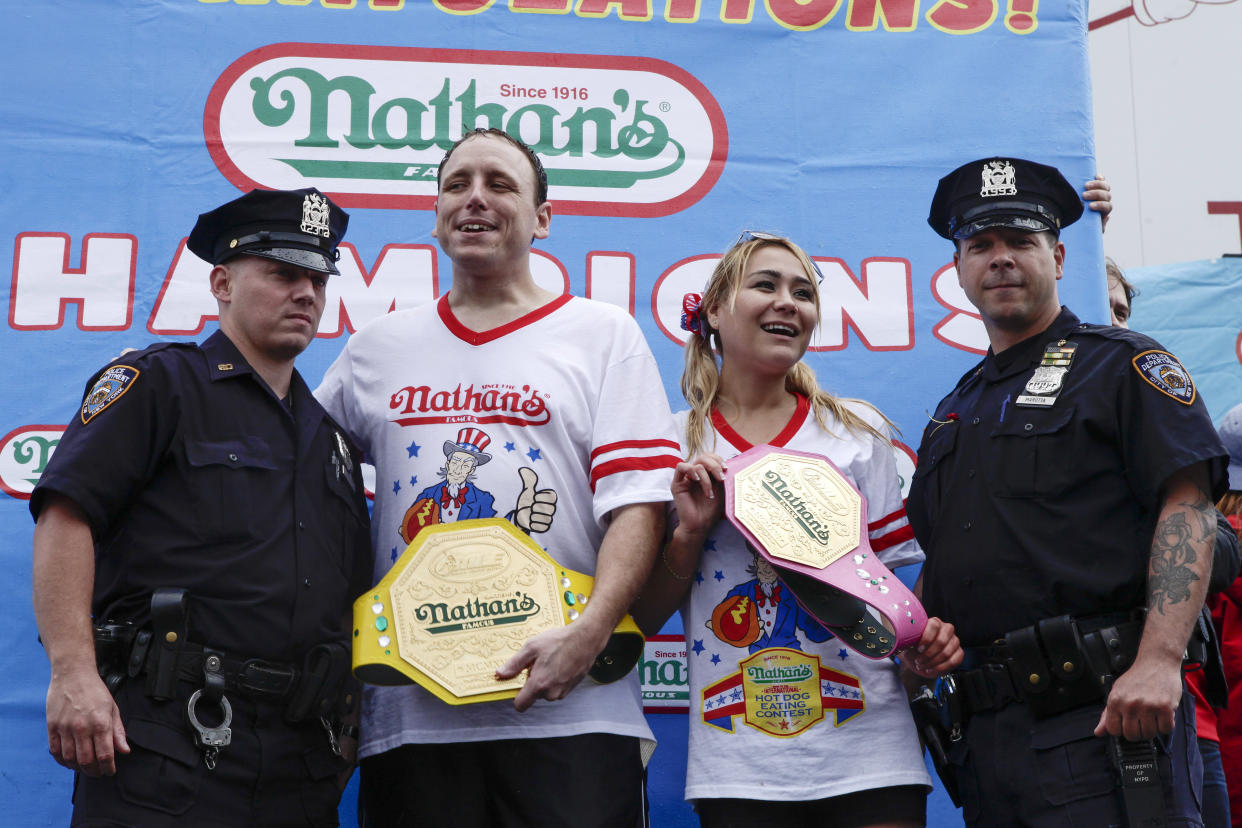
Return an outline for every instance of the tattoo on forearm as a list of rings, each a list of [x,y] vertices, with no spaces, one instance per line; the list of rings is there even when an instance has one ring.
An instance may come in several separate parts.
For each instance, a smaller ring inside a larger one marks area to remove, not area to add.
[[[1148,608],[1165,614],[1165,604],[1174,605],[1191,599],[1192,583],[1201,579],[1190,567],[1198,560],[1197,546],[1214,536],[1215,523],[1211,505],[1201,490],[1194,501],[1178,504],[1183,510],[1166,516],[1156,526],[1152,545],[1148,585]]]

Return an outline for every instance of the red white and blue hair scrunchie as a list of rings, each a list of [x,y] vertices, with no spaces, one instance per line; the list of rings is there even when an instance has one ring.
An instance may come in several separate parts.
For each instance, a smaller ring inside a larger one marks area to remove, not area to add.
[[[683,298],[683,309],[680,320],[680,327],[684,330],[706,339],[708,335],[707,328],[700,314],[702,295],[697,293],[686,293]]]

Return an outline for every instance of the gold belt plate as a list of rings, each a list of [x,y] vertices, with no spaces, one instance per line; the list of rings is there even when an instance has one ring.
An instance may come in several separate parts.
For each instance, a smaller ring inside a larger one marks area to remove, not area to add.
[[[561,568],[511,522],[499,518],[435,525],[422,529],[380,585],[357,600],[354,623],[358,631],[363,662],[386,662],[387,673],[394,667],[449,703],[512,698],[525,682],[525,671],[509,681],[497,681],[494,671],[536,634],[565,625],[561,584],[568,581]],[[357,671],[361,679],[371,682],[366,664]],[[367,644],[387,641],[382,653]],[[391,675],[374,683],[393,684]],[[393,645],[402,664],[393,663]]]
[[[861,542],[862,497],[844,477],[827,462],[804,456],[782,453],[778,450],[765,455],[734,476],[734,515],[755,537],[772,557],[822,569],[858,547]]]

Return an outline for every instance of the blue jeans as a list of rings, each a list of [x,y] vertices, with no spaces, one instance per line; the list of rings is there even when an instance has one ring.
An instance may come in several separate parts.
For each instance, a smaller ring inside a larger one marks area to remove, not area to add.
[[[1218,742],[1203,738],[1197,739],[1203,765],[1203,817],[1205,828],[1230,828],[1230,805],[1225,775],[1220,753],[1220,746]]]

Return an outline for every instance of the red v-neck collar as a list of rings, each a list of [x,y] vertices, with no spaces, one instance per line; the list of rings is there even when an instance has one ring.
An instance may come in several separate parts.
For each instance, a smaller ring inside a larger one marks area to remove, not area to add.
[[[777,447],[783,447],[790,441],[803,425],[810,409],[809,399],[804,395],[795,393],[797,402],[795,410],[785,427],[767,444]],[[742,452],[750,449],[754,446],[734,430],[725,419],[718,409],[713,408],[711,412],[711,421],[717,433]]]
[[[476,332],[464,326],[455,316],[450,307],[447,293],[438,300],[437,311],[441,320],[453,335],[471,345],[481,345],[495,340],[546,317],[570,301],[571,294],[565,293],[544,305],[506,324],[484,332]]]

